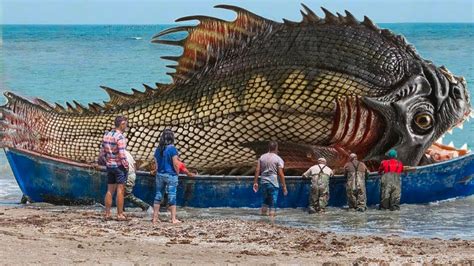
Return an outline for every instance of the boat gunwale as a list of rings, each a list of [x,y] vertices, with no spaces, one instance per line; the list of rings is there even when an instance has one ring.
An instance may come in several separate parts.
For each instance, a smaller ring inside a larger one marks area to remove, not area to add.
[[[32,151],[30,151],[18,148],[4,148],[5,152],[11,152],[38,157],[37,159],[41,159],[64,164],[69,165],[75,167],[84,168],[84,170],[100,172],[106,172],[106,167],[104,166],[95,167],[84,163],[75,162],[42,154]],[[192,180],[203,180],[210,179],[218,181],[221,180],[232,181],[230,180],[253,179],[254,176],[221,175],[198,175],[194,177],[189,177],[185,175],[178,175],[182,178]],[[423,170],[430,167],[439,166],[450,164],[468,158],[466,157],[474,156],[474,153],[468,153],[468,154],[446,161],[441,162],[427,165],[419,166],[415,166],[413,171],[411,171],[412,173],[421,170]],[[138,175],[152,177],[151,173],[146,171],[139,170],[135,172]],[[371,179],[377,179],[381,177],[377,172],[370,172],[369,177]],[[285,176],[286,179],[293,180],[302,180],[301,176]],[[332,179],[336,181],[340,179],[347,179],[342,175],[336,175],[330,179]],[[304,180],[308,180],[310,179],[302,179]]]

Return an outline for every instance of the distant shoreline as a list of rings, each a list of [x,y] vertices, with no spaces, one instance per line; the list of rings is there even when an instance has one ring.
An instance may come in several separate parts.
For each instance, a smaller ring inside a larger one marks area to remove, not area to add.
[[[6,24],[4,23],[0,24],[2,26],[158,26],[171,25],[169,26],[187,24],[192,24],[194,23],[164,23],[142,24],[16,24],[12,23]],[[447,24],[457,25],[464,24],[474,24],[474,22],[382,22],[377,24],[382,26],[385,25],[390,25],[411,24],[434,24],[432,25]]]

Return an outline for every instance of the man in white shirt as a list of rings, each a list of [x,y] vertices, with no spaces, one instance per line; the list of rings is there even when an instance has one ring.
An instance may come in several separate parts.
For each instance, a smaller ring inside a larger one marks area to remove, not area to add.
[[[311,178],[311,189],[309,199],[309,213],[324,212],[329,200],[329,183],[330,177],[334,176],[333,170],[326,165],[326,158],[319,158],[318,163],[310,168],[303,174],[303,178]]]
[[[135,205],[139,207],[144,211],[147,211],[150,206],[150,205],[135,196],[132,192],[135,184],[136,176],[136,163],[132,155],[126,150],[125,153],[126,157],[129,167],[126,185],[125,188],[125,200],[127,200]]]

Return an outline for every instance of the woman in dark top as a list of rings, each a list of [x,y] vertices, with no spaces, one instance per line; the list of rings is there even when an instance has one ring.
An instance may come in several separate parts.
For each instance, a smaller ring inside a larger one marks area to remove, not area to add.
[[[175,139],[174,134],[170,129],[166,129],[161,133],[159,144],[155,152],[154,156],[156,164],[157,173],[156,174],[156,193],[154,201],[154,205],[153,222],[154,224],[158,222],[158,218],[160,206],[165,190],[168,195],[168,202],[170,206],[169,208],[171,215],[171,223],[181,223],[176,217],[176,193],[178,182],[179,165],[178,152],[174,144]]]

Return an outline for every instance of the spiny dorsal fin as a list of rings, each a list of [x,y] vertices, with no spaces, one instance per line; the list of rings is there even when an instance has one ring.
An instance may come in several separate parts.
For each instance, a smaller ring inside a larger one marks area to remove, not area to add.
[[[345,9],[346,18],[346,22],[350,25],[359,25],[360,23],[355,17],[352,13],[346,10]]]
[[[54,107],[45,101],[39,98],[35,98],[33,102],[37,104],[43,108],[48,111],[54,110]]]
[[[99,113],[104,110],[103,106],[100,105],[100,104],[93,102],[94,103],[89,103],[88,106],[89,106],[89,110],[93,111],[91,112]]]
[[[77,112],[77,111],[74,107],[70,102],[66,102],[66,106],[67,106],[66,112],[74,114],[78,113]]]
[[[147,96],[152,95],[155,93],[157,89],[153,88],[150,86],[146,84],[141,84],[143,85],[145,89],[145,93]]]
[[[216,8],[222,8],[232,10],[237,13],[237,18],[231,22],[207,16],[190,16],[182,18],[176,20],[176,22],[195,20],[199,21],[198,26],[181,26],[165,30],[154,36],[152,42],[157,43],[183,46],[184,50],[180,57],[162,57],[166,59],[177,61],[176,72],[167,74],[171,75],[175,84],[184,83],[188,81],[193,75],[200,73],[214,66],[216,62],[225,54],[239,48],[245,47],[251,40],[257,36],[264,36],[271,31],[273,27],[279,23],[263,18],[244,9],[238,7],[227,5],[217,5]],[[165,40],[160,38],[168,34],[183,31],[188,32],[188,36],[184,39],[180,40]]]
[[[322,19],[316,19],[320,18],[309,8],[306,5],[302,4],[304,10],[300,10],[303,16],[302,22],[295,22],[283,19],[285,26],[295,27],[303,25],[322,25],[320,24],[329,25],[337,25],[358,26],[362,26],[375,32],[381,35],[395,44],[402,48],[414,57],[420,59],[420,57],[413,46],[406,42],[405,38],[403,36],[394,34],[394,33],[387,29],[380,29],[371,19],[364,15],[364,20],[361,22],[356,19],[349,11],[345,10],[345,16],[341,14],[337,13],[337,16],[332,13],[323,7],[320,7],[326,16]]]
[[[318,16],[309,8],[306,5],[302,4],[301,4],[306,13],[306,14],[301,11],[303,15],[303,19],[305,19],[309,22],[317,22],[321,21],[321,18]]]
[[[377,28],[379,27],[375,25],[371,19],[366,16],[364,16],[364,20],[363,20],[362,24],[375,31],[380,32],[380,28]]]
[[[324,17],[325,22],[330,24],[331,23],[340,23],[339,18],[329,11],[323,7],[321,7],[325,15],[325,19]]]
[[[132,93],[128,94],[105,86],[100,87],[105,90],[111,99],[102,105],[98,103],[89,103],[87,107],[73,100],[74,105],[70,103],[66,103],[66,108],[56,102],[54,107],[48,103],[40,99],[38,99],[33,103],[43,108],[48,111],[52,111],[65,114],[95,114],[110,111],[125,105],[130,105],[159,95],[172,86],[169,84],[161,84],[157,83],[157,88],[153,88],[149,85],[143,84],[145,90],[142,91],[132,88]]]
[[[121,106],[129,106],[147,99],[158,96],[174,85],[168,84],[164,84],[156,83],[157,88],[154,88],[146,84],[143,84],[145,90],[141,91],[134,88],[131,89],[133,93],[129,94],[104,86],[100,87],[105,90],[108,94],[111,100],[104,102],[104,106],[100,106],[103,111],[112,110],[120,107]]]
[[[43,110],[47,112],[54,112],[62,114],[74,115],[83,114],[90,114],[96,112],[101,112],[104,108],[96,103],[90,104],[89,103],[89,107],[93,106],[93,108],[87,108],[82,105],[76,101],[73,101],[73,103],[67,102],[65,107],[58,103],[51,104],[39,98],[35,98],[31,100],[29,100],[23,97],[10,92],[5,92],[4,94],[8,101],[5,107],[12,108],[18,104],[25,104],[30,105]]]
[[[90,113],[90,111],[85,107],[76,101],[74,101],[72,102],[76,105],[75,106],[76,113],[83,114]]]
[[[132,88],[132,95],[135,97],[141,97],[145,96],[146,93],[138,90],[134,88]]]
[[[57,113],[62,113],[66,112],[66,110],[63,106],[58,103],[55,103],[55,106],[54,111],[59,112]]]
[[[117,106],[123,105],[132,99],[133,99],[133,96],[105,86],[99,86],[107,92],[110,98],[106,105]]]

